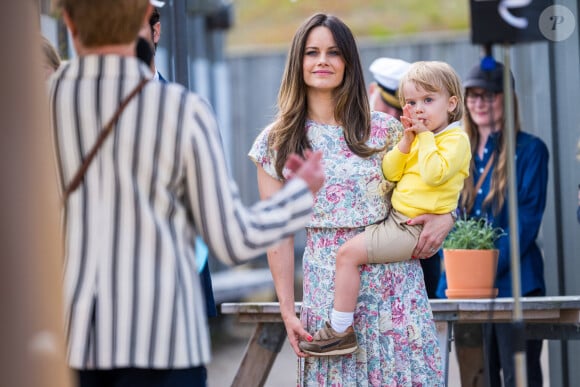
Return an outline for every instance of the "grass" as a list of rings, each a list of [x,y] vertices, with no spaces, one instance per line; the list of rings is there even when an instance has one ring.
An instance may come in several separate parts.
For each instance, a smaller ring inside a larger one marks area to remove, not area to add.
[[[357,39],[370,38],[386,40],[394,36],[439,31],[463,31],[469,29],[469,2],[464,0],[317,0],[234,0],[234,25],[227,35],[227,48],[254,46],[287,46],[296,30],[305,19],[317,12],[329,13],[338,16],[351,28]]]

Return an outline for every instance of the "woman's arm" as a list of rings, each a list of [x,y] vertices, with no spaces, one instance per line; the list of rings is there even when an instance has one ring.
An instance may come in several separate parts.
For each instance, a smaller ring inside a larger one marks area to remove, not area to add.
[[[311,336],[303,327],[295,311],[294,284],[294,238],[290,237],[285,239],[277,245],[267,251],[268,262],[273,278],[282,316],[286,329],[289,341],[297,355],[304,358],[307,355],[301,351],[298,346],[299,339],[308,340],[312,340]],[[266,171],[258,164],[257,171],[258,187],[261,199],[266,199],[272,196],[282,188],[283,183],[275,179],[265,172]]]
[[[413,253],[413,258],[427,258],[432,256],[436,251],[440,249],[443,242],[447,235],[453,227],[454,223],[454,220],[451,214],[443,214],[439,215],[433,214],[423,214],[409,220],[406,224],[413,225],[422,224],[423,228],[418,242]]]

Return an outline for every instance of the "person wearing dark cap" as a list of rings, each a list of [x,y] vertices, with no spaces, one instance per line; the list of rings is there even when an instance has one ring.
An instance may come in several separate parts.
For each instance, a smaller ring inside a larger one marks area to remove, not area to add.
[[[369,86],[369,101],[371,106],[371,110],[384,112],[400,120],[402,113],[403,113],[399,98],[399,83],[411,65],[412,64],[401,59],[384,57],[381,57],[374,60],[370,65],[369,69],[373,76],[374,80]],[[429,258],[420,260],[427,294],[429,298],[437,298],[436,292],[441,272],[441,258],[439,251]]]
[[[472,162],[470,174],[461,195],[459,206],[465,217],[487,218],[496,227],[500,227],[506,232],[496,243],[499,257],[495,284],[499,291],[498,297],[512,297],[512,287],[510,263],[510,236],[507,182],[507,142],[505,130],[504,93],[503,79],[504,65],[496,61],[494,69],[482,70],[479,64],[471,69],[464,81],[466,113],[463,126],[470,139],[472,148]],[[513,116],[516,135],[515,155],[518,207],[518,233],[520,253],[521,296],[545,296],[544,267],[542,253],[536,241],[539,232],[546,203],[549,153],[545,143],[539,138],[522,130],[518,112],[517,96],[514,90],[513,99]],[[484,324],[482,332],[487,374],[490,386],[499,386],[502,372],[504,386],[515,386],[514,352],[515,346],[511,323],[500,324]],[[540,360],[542,340],[527,340],[526,345],[527,374],[528,386],[541,386],[543,381]],[[462,342],[461,337],[455,336],[462,379],[469,370],[461,368],[464,358],[460,353]],[[443,274],[437,294],[443,297],[447,282]],[[478,340],[471,329],[470,346],[475,349]],[[512,89],[516,84],[510,71]],[[471,386],[474,380],[465,380]]]

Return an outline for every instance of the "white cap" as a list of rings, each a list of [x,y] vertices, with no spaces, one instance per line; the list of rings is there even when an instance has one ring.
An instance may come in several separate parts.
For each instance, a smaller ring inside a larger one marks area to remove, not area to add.
[[[382,87],[388,89],[394,93],[397,89],[401,79],[411,65],[410,63],[400,59],[382,57],[373,61],[369,68],[378,84]]]
[[[154,0],[149,0],[152,6],[153,5],[155,7],[160,8],[164,6],[165,4],[165,2],[164,1]]]

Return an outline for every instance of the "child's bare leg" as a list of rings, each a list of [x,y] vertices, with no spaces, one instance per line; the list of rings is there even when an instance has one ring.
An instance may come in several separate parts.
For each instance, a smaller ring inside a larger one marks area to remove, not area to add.
[[[364,233],[361,233],[344,243],[338,250],[336,260],[335,294],[334,301],[334,309],[341,312],[354,312],[356,305],[359,292],[360,282],[360,277],[359,266],[368,263],[367,251]]]
[[[303,352],[316,356],[342,355],[354,352],[358,347],[356,336],[353,328],[354,312],[359,292],[360,278],[359,265],[367,263],[367,254],[365,238],[364,234],[359,234],[345,243],[338,249],[336,260],[335,294],[334,305],[330,318],[330,326],[326,325],[315,334],[312,342],[301,341],[299,345]]]

